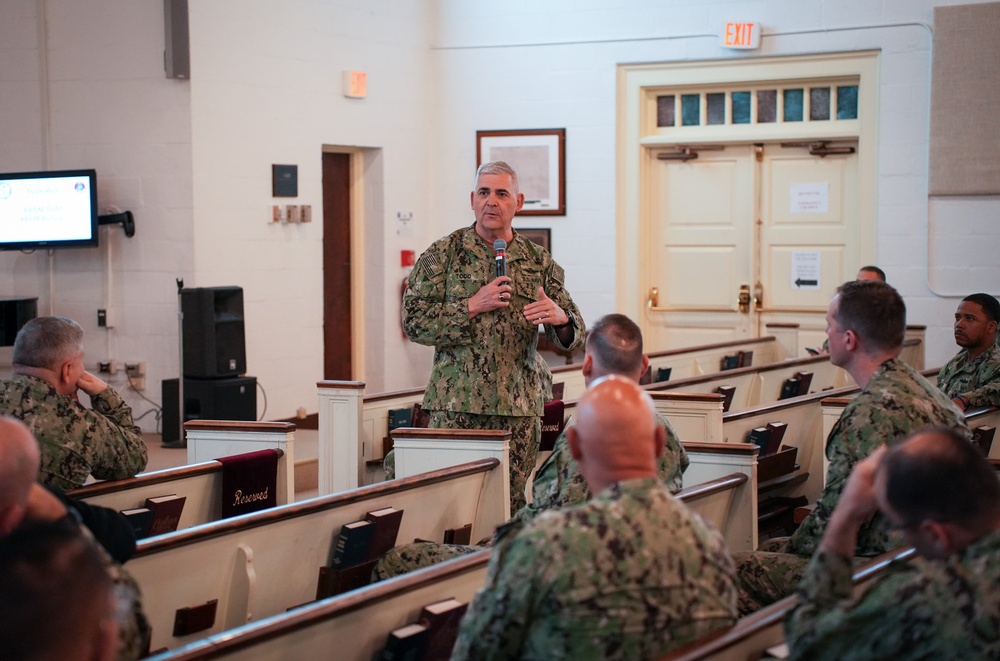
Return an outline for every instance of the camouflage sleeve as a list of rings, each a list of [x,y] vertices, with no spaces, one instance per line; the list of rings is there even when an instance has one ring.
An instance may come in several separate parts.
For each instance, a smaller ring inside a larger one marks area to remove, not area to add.
[[[951,397],[955,396],[950,391],[952,387],[952,380],[954,379],[957,368],[957,356],[947,363],[939,372],[937,376],[937,386],[942,392]]]
[[[926,626],[915,627],[907,603],[919,587],[914,580],[916,571],[908,565],[894,566],[891,574],[883,578],[858,597],[853,596],[851,559],[820,551],[814,556],[798,589],[798,601],[785,619],[785,632],[791,660],[851,659],[889,659],[907,656],[905,652],[920,649],[920,644],[913,638],[934,634],[934,628],[929,621]]]
[[[471,344],[472,338],[467,299],[458,297],[449,297],[447,290],[447,268],[443,262],[447,260],[448,252],[440,241],[433,245],[421,255],[408,279],[402,306],[402,323],[404,332],[411,341],[429,346],[458,346]]]
[[[451,657],[452,661],[519,659],[529,625],[534,619],[533,611],[539,600],[539,582],[534,574],[536,569],[548,565],[544,557],[547,544],[537,544],[521,535],[508,537],[497,543],[491,557],[486,584],[477,594],[462,620],[457,641]]]
[[[1000,407],[1000,375],[998,375],[998,381],[987,385],[980,388],[963,394],[970,401],[970,407]]]
[[[112,388],[110,386],[98,395],[90,397],[93,410],[87,413],[88,428],[83,436],[85,451],[88,455],[92,475],[98,479],[121,479],[134,476],[146,467],[148,458],[146,446],[141,435],[141,429],[134,424],[131,409]]]
[[[574,350],[583,344],[585,332],[585,325],[581,313],[565,288],[565,274],[563,268],[552,260],[544,287],[546,295],[559,305],[568,315],[574,332],[573,339],[568,344],[564,344],[560,339],[555,329],[549,325],[545,326],[546,337],[553,344],[568,352]]]
[[[1000,407],[1000,352],[995,352],[998,359],[984,363],[975,380],[978,387],[962,394],[968,399],[971,407],[982,407],[991,406]]]
[[[554,444],[552,452],[537,470],[532,483],[532,503],[528,506],[536,513],[558,506],[559,496],[561,492],[562,477],[566,469],[564,460],[568,450],[568,443],[566,439],[566,430],[564,429]]]
[[[822,491],[814,509],[790,538],[788,547],[790,552],[802,556],[811,556],[816,552],[820,540],[853,466],[859,459],[868,455],[867,451],[858,456],[858,439],[853,438],[855,432],[852,413],[845,411],[831,432],[827,448],[827,454],[829,465],[826,484]]]
[[[671,493],[675,494],[683,488],[683,474],[689,465],[690,460],[670,424],[663,417],[658,415],[660,422],[664,427],[666,434],[664,453],[659,462],[659,469],[661,478]]]

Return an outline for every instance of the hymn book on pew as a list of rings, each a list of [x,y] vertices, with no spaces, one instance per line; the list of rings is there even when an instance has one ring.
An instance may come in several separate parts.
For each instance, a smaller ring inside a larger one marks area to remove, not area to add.
[[[120,513],[127,518],[132,526],[137,540],[148,536],[153,518],[153,512],[144,506],[139,508],[133,508],[119,511]]]
[[[972,430],[974,442],[987,458],[990,453],[995,433],[995,428],[983,425]]]
[[[159,535],[177,530],[180,518],[187,497],[174,494],[147,498],[144,504],[145,508],[151,510],[152,516],[148,532],[149,536]]]
[[[378,561],[384,554],[395,546],[403,511],[392,507],[386,507],[366,513],[366,519],[373,524],[374,530],[368,553],[367,560]]]
[[[467,603],[452,598],[426,605],[422,610],[418,621],[429,629],[424,652],[421,658],[425,661],[445,661],[450,658],[452,650],[457,639],[460,622],[468,607]]]
[[[389,550],[395,546],[403,511],[390,507],[367,512],[365,519],[343,525],[337,537],[330,566],[320,566],[316,598],[321,599],[370,584],[371,573],[378,560]]]
[[[716,387],[715,392],[723,396],[723,412],[727,412],[729,411],[735,394],[736,386],[726,385]]]
[[[386,645],[381,656],[382,661],[420,661],[426,642],[428,634],[428,626],[418,623],[412,623],[396,629],[389,633]]]
[[[454,528],[446,529],[444,533],[444,544],[470,545],[472,540],[471,541],[472,524],[470,523],[458,528]]]

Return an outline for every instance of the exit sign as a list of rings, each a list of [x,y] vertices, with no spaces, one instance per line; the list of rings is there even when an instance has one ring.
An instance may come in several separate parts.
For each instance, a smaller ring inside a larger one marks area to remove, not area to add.
[[[365,98],[367,94],[366,83],[366,73],[361,71],[343,71],[343,95],[350,98]]]
[[[761,27],[759,23],[753,22],[728,22],[724,24],[723,39],[723,45],[725,48],[738,49],[757,49],[760,44],[760,37]]]

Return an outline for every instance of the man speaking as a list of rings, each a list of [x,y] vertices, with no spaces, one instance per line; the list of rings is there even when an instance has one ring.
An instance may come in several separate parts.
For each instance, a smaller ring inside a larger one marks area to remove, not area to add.
[[[508,164],[497,161],[480,165],[470,200],[476,222],[435,242],[421,255],[408,279],[402,313],[403,330],[412,341],[435,347],[434,363],[422,405],[430,414],[430,427],[470,429],[508,429],[512,432],[510,485],[512,513],[525,504],[525,483],[534,465],[540,434],[540,419],[543,409],[541,386],[534,363],[539,326],[544,325],[548,340],[564,350],[573,350],[583,342],[584,322],[564,285],[564,272],[546,250],[512,230],[513,215],[524,205],[516,174]]]

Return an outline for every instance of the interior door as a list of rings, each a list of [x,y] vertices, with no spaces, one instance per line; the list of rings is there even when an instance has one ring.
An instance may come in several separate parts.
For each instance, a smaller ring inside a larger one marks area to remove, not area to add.
[[[646,342],[648,346],[664,349],[753,337],[755,330],[754,312],[749,297],[755,266],[753,257],[755,193],[753,145],[732,145],[719,148],[685,152],[674,149],[651,150],[650,157],[656,160],[649,169],[652,180],[646,188],[650,194],[649,240],[645,243],[647,264],[643,271],[648,274]],[[746,293],[740,303],[741,288]]]
[[[648,236],[643,273],[648,274],[646,333],[648,345],[664,349],[763,336],[768,323],[799,323],[801,347],[822,343],[826,307],[837,285],[853,276],[859,266],[858,189],[856,142],[838,142],[835,148],[820,142],[781,143],[650,149],[650,166]]]
[[[800,323],[800,345],[815,346],[822,343],[825,311],[836,287],[846,280],[854,278],[859,267],[860,237],[858,218],[858,159],[856,142],[837,141],[835,148],[821,143],[768,144],[759,148],[761,222],[757,242],[758,276],[755,281],[755,307],[757,311],[758,335],[766,333],[766,324],[774,322]]]

